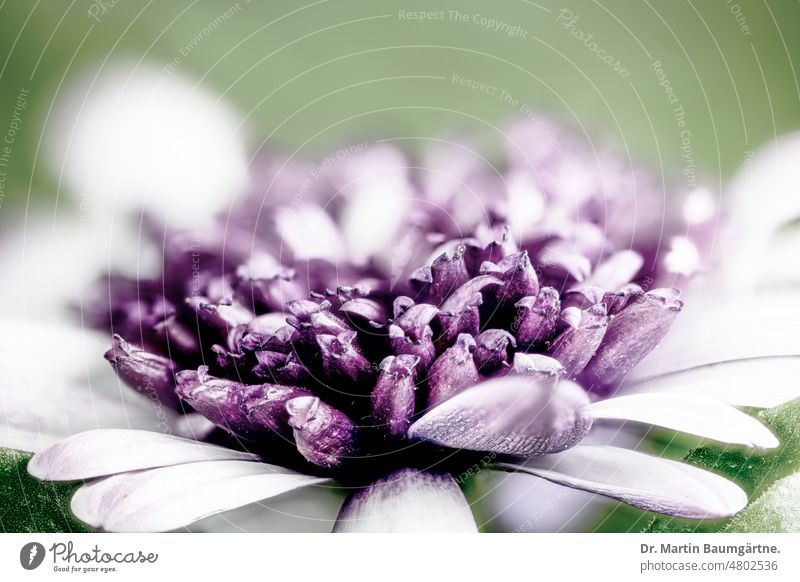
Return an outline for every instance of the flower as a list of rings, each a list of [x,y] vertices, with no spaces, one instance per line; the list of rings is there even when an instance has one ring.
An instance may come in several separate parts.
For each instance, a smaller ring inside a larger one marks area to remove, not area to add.
[[[458,482],[482,469],[525,473],[571,488],[602,494],[648,510],[695,519],[731,516],[747,504],[746,494],[736,485],[708,471],[625,448],[591,443],[594,424],[634,422],[676,430],[727,443],[763,449],[779,445],[767,428],[734,406],[774,404],[788,395],[719,394],[691,389],[710,369],[679,367],[633,384],[629,379],[681,316],[683,302],[674,286],[705,267],[699,258],[715,225],[715,214],[692,212],[708,193],[695,191],[672,209],[644,170],[628,168],[606,150],[594,156],[568,129],[539,119],[513,128],[504,172],[474,162],[475,152],[462,144],[442,142],[419,169],[395,148],[384,145],[346,150],[316,167],[329,169],[314,182],[295,161],[265,160],[253,192],[211,226],[198,231],[170,231],[153,221],[147,225],[156,240],[163,240],[163,270],[155,279],[110,275],[81,313],[85,321],[114,335],[105,356],[124,383],[162,404],[193,439],[138,430],[103,429],[76,434],[39,451],[28,464],[31,474],[45,480],[88,480],[73,497],[72,511],[88,524],[110,531],[159,531],[179,528],[206,516],[304,487],[339,487],[349,492],[334,531],[473,530],[477,527]],[[728,375],[736,363],[712,359]],[[672,249],[662,248],[663,238],[673,238]]]

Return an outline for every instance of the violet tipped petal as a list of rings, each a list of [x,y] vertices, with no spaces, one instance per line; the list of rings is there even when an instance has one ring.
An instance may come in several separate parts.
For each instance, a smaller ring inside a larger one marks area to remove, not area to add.
[[[601,305],[596,305],[581,312],[580,320],[576,326],[569,326],[557,337],[548,351],[548,355],[558,360],[565,368],[568,377],[575,377],[585,368],[600,346],[606,333],[608,322],[605,307]]]
[[[104,356],[112,366],[120,378],[130,387],[149,398],[173,409],[180,409],[180,402],[175,392],[175,375],[178,371],[178,365],[168,358],[155,354],[150,353],[126,342],[120,335],[114,335],[112,342],[112,348],[106,352]]]
[[[558,293],[550,287],[543,287],[536,297],[526,297],[516,303],[517,313],[511,329],[515,332],[519,348],[525,350],[541,345],[554,335],[561,305]]]
[[[615,316],[608,325],[603,342],[594,358],[590,361],[584,372],[587,384],[593,386],[598,390],[605,391],[615,388],[627,375],[663,338],[684,305],[671,290],[653,290],[629,305]]]
[[[473,356],[476,347],[475,340],[469,334],[461,334],[454,345],[446,350],[433,364],[429,371],[427,380],[429,389],[428,402],[428,407],[432,408],[450,398],[464,389],[477,383],[480,378]]]
[[[339,466],[349,457],[354,454],[355,434],[356,428],[354,423],[344,414],[313,396],[303,396],[286,401],[285,407],[289,415],[289,423],[292,428],[298,451],[310,462],[321,467],[327,468]]]
[[[505,330],[499,329],[488,329],[477,336],[474,354],[475,362],[480,372],[485,374],[508,364],[510,360],[510,356],[517,344],[514,336]]]
[[[409,437],[426,440],[445,447],[493,452],[521,456],[530,456],[567,449],[580,441],[591,427],[591,419],[581,411],[589,401],[587,395],[580,387],[570,381],[562,381],[555,388],[526,376],[509,375],[504,377],[483,382],[465,390],[426,413],[409,428]]]
[[[405,436],[415,409],[415,387],[416,377],[415,368],[420,360],[416,355],[387,356],[380,364],[381,373],[371,397],[372,415],[373,420],[384,433],[393,438],[400,438]]]

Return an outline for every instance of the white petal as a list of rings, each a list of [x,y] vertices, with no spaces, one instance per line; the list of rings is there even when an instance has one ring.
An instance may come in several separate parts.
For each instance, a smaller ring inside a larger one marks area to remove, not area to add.
[[[363,262],[374,256],[383,264],[388,264],[393,245],[400,235],[400,229],[408,215],[415,195],[407,179],[408,161],[396,149],[386,146],[376,146],[366,151],[353,155],[341,163],[341,167],[335,167],[336,181],[344,199],[341,231],[347,249],[353,261]]]
[[[745,164],[731,183],[726,201],[729,210],[725,229],[717,247],[723,252],[721,270],[725,290],[729,292],[752,289],[758,283],[763,267],[763,258],[774,234],[781,227],[800,217],[800,167],[797,162],[800,157],[800,132],[794,132],[762,146]]]
[[[800,304],[795,293],[773,293],[764,295],[727,301],[718,295],[687,298],[684,309],[660,345],[655,349],[636,367],[631,376],[631,380],[641,379],[711,364],[742,359],[776,356],[800,355]]]
[[[664,265],[668,272],[688,276],[694,274],[700,268],[701,260],[700,252],[695,244],[687,237],[677,236],[670,239],[670,250],[664,258]]]
[[[117,429],[106,429],[85,432],[67,438],[34,455],[28,466],[29,473],[40,479],[62,481],[86,479],[131,471],[199,461],[230,460],[256,460],[257,456],[227,448],[149,431]]]
[[[342,508],[334,530],[338,533],[421,532],[476,532],[477,528],[468,503],[453,478],[447,474],[436,474],[406,469],[392,474],[351,495]]]
[[[527,473],[504,473],[496,471],[489,471],[479,475],[479,485],[486,496],[487,512],[491,516],[490,529],[502,531],[523,532],[587,532],[591,526],[596,524],[602,511],[609,508],[614,502],[606,497],[588,492],[562,486],[543,479],[531,479]],[[637,431],[623,430],[618,426],[598,425],[581,442],[581,446],[586,444],[634,448],[642,445],[643,441]]]
[[[157,253],[154,245],[138,232],[138,221],[110,220],[107,216],[102,220],[95,220],[65,206],[41,201],[24,216],[16,217],[14,224],[5,225],[0,234],[0,317],[11,319],[33,319],[50,322],[75,318],[69,306],[79,304],[83,294],[92,289],[99,274],[109,270],[110,258],[114,257],[114,270],[131,276],[146,277],[154,275],[161,263],[160,248]]]
[[[649,393],[623,396],[597,401],[583,409],[595,419],[629,420],[658,426],[707,438],[726,443],[742,445],[762,449],[776,448],[780,442],[767,428],[754,418],[714,398],[702,395],[685,394]]]
[[[508,198],[508,208],[507,212],[509,225],[514,240],[522,240],[534,233],[541,223],[547,210],[545,198],[538,186],[528,173],[514,170],[507,178]]]
[[[587,394],[577,385],[568,381],[560,381],[556,387],[546,379],[519,375],[510,375],[480,383],[463,391],[429,411],[408,429],[408,437],[427,440],[446,447],[528,456],[570,446],[587,432],[590,425],[579,409],[588,402]]]
[[[246,156],[240,116],[204,87],[175,71],[166,74],[154,66],[131,63],[118,64],[104,70],[98,77],[94,71],[74,84],[58,102],[48,127],[47,154],[54,176],[60,178],[89,214],[112,220],[116,211],[145,211],[168,220],[171,225],[181,224],[192,226],[229,206],[238,189],[244,187],[246,176]]]
[[[344,498],[340,490],[332,487],[309,487],[295,490],[291,492],[208,517],[188,527],[189,532],[240,533],[331,533]]]
[[[34,452],[72,434],[98,428],[140,428],[158,431],[170,431],[177,415],[122,384],[102,356],[109,346],[110,339],[106,334],[74,327],[19,321],[3,321],[0,342],[0,446],[8,446]]]
[[[628,387],[625,393],[644,393],[649,392],[698,394],[713,397],[734,406],[764,408],[772,408],[800,397],[800,357],[775,357],[746,359],[707,365],[643,380]]]
[[[300,487],[321,483],[326,479],[299,474],[282,468],[262,463],[243,461],[208,461],[164,467],[139,472],[116,475],[95,481],[80,488],[73,497],[71,507],[77,517],[93,526],[109,531],[140,532],[166,531],[182,527],[210,515],[278,495]]]
[[[287,249],[295,259],[302,260],[318,258],[327,260],[333,263],[346,258],[339,255],[340,249],[341,236],[337,227],[330,215],[318,206],[310,204],[302,204],[298,206],[285,206],[278,209],[275,218],[277,231]]]
[[[625,250],[616,253],[601,263],[597,267],[590,277],[580,285],[583,286],[596,286],[608,291],[615,291],[632,280],[640,270],[644,262],[642,257],[638,253],[629,250]]]
[[[499,464],[501,468],[526,472],[569,487],[594,492],[614,498],[639,508],[675,516],[697,519],[726,517],[735,514],[747,504],[747,496],[743,490],[725,478],[704,470],[674,461],[655,457],[634,451],[613,447],[579,445],[567,451],[535,458],[523,465]]]

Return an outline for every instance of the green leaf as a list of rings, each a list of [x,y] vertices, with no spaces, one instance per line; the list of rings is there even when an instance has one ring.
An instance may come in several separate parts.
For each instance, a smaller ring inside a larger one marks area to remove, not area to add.
[[[28,474],[26,468],[31,454],[9,449],[0,449],[0,532],[87,532],[92,530],[73,516],[69,508],[70,498],[81,483],[56,483],[39,481]]]
[[[786,488],[793,485],[797,491],[797,481],[780,481],[784,478],[800,471],[800,400],[796,400],[783,406],[759,412],[755,416],[772,430],[780,440],[781,446],[775,451],[761,453],[740,448],[706,444],[693,450],[686,458],[687,462],[728,477],[744,488],[751,500],[750,505],[734,519],[698,522],[676,518],[660,517],[653,520],[646,530],[653,532],[751,531],[744,528],[749,526],[766,528],[777,527],[779,519],[772,514],[774,503],[785,503]],[[789,520],[796,528],[798,521],[796,515],[794,520]],[[767,529],[753,531],[776,531]],[[777,488],[770,491],[774,483]]]
[[[800,524],[800,473],[796,473],[777,481],[744,510],[732,519],[725,531],[738,533],[769,532],[800,532]]]

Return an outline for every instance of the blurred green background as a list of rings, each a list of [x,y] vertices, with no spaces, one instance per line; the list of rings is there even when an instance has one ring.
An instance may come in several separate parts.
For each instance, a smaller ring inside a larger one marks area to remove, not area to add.
[[[800,92],[792,61],[800,62],[800,2],[753,0],[540,1],[516,0],[501,3],[461,2],[367,2],[328,0],[304,3],[286,1],[254,2],[75,0],[69,3],[5,1],[0,4],[0,119],[11,118],[18,92],[27,88],[30,107],[14,147],[5,188],[6,206],[25,202],[29,192],[45,196],[55,185],[36,153],[42,128],[52,105],[71,78],[83,71],[98,72],[120,58],[150,61],[206,82],[245,115],[254,135],[266,136],[276,144],[304,145],[313,150],[356,136],[430,136],[449,128],[476,129],[491,137],[496,134],[495,125],[519,114],[523,105],[554,112],[594,130],[603,130],[638,156],[677,173],[686,166],[681,157],[681,132],[673,108],[683,106],[694,161],[708,184],[715,188],[736,169],[748,152],[775,135],[800,127]],[[453,74],[498,88],[491,94],[453,83]],[[676,96],[671,104],[653,63],[658,61]],[[414,10],[441,11],[433,20],[417,21],[405,16]],[[621,63],[626,77],[601,60],[593,48]],[[514,104],[500,97],[503,89],[520,103]],[[507,26],[494,31],[486,18]]]

